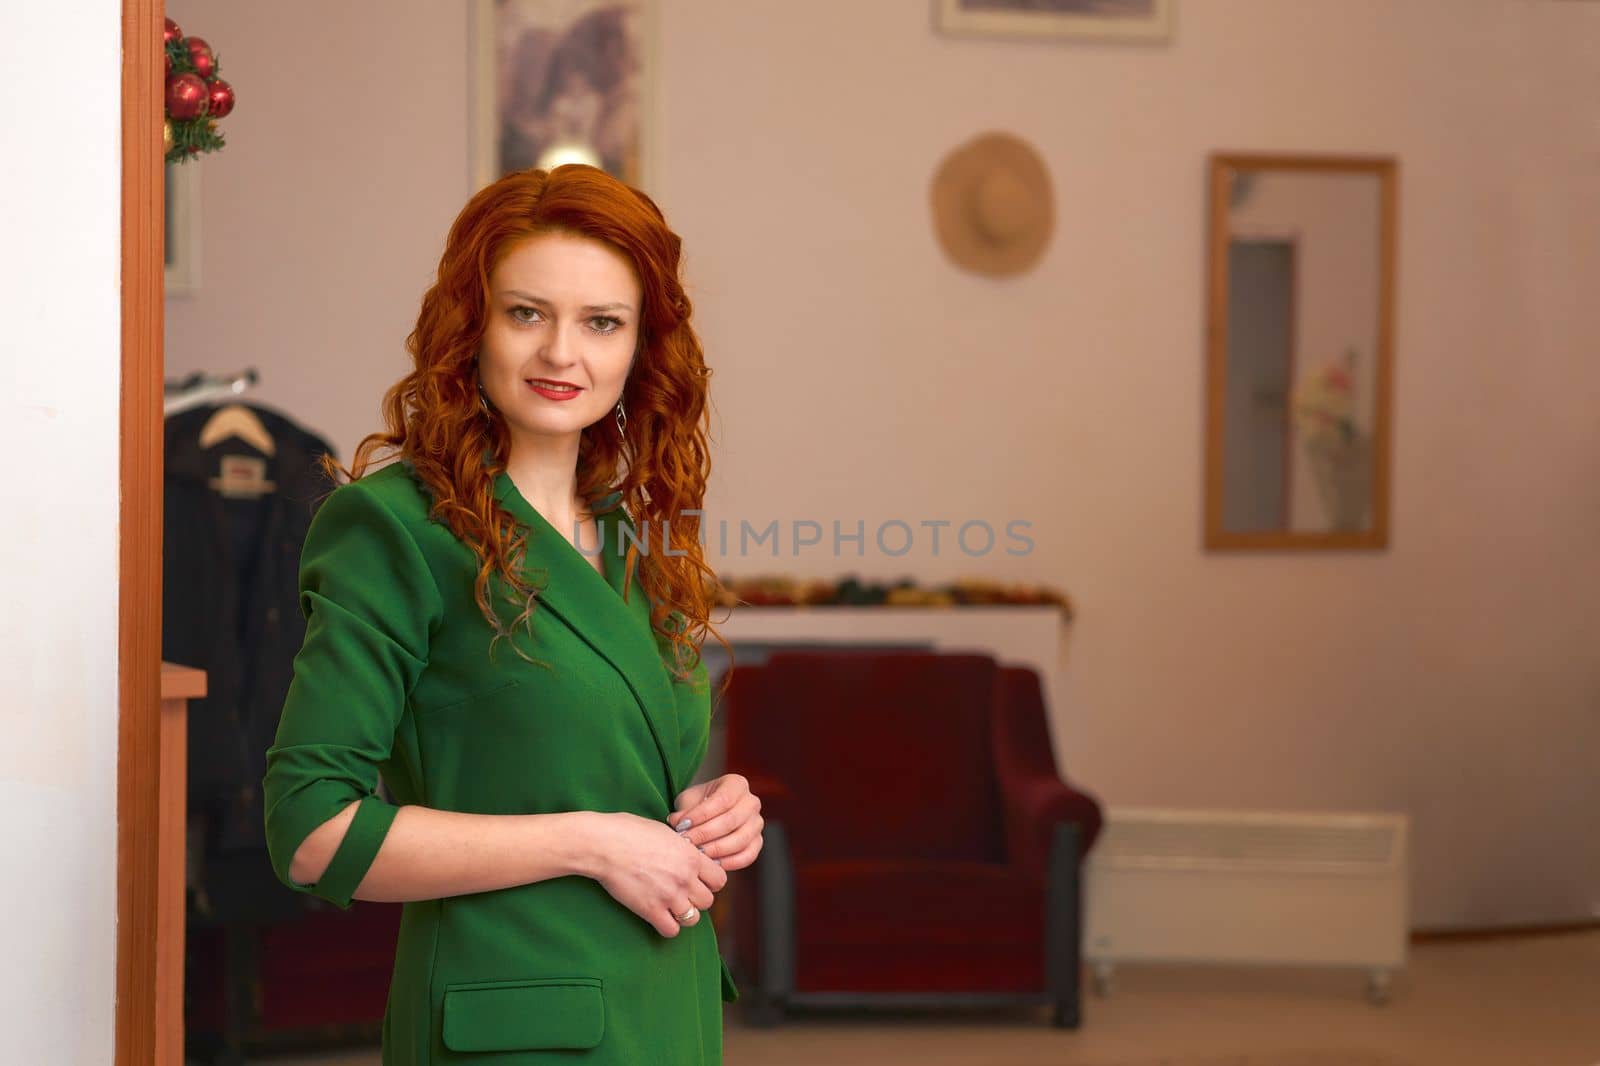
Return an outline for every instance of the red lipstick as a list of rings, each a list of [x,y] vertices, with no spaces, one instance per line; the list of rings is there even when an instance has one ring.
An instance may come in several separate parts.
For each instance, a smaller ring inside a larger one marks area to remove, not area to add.
[[[580,395],[582,389],[568,382],[563,382],[552,379],[530,379],[528,383],[532,391],[545,398],[559,402],[573,399]]]

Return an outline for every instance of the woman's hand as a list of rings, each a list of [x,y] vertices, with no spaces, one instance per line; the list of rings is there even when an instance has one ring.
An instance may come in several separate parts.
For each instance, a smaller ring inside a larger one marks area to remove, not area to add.
[[[613,897],[667,937],[676,937],[682,927],[697,924],[700,916],[681,924],[674,915],[685,913],[691,905],[703,912],[711,907],[716,892],[726,885],[727,874],[670,828],[658,822],[626,812],[610,812],[601,816],[598,838],[600,867],[595,878]]]
[[[668,817],[668,824],[725,870],[738,870],[751,866],[762,848],[764,819],[760,817],[761,801],[750,791],[748,780],[740,774],[732,773],[686,789],[676,797],[677,809]],[[686,818],[690,824],[679,830]]]

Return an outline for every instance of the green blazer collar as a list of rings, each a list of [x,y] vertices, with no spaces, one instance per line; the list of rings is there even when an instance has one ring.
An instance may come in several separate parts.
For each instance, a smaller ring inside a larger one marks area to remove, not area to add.
[[[617,670],[631,691],[651,731],[664,768],[669,810],[681,788],[673,759],[680,746],[675,695],[649,620],[649,600],[636,576],[625,584],[626,544],[623,529],[636,536],[634,525],[615,492],[592,502],[599,533],[605,576],[523,497],[504,470],[495,477],[494,495],[515,518],[529,528],[524,573],[538,590],[534,614],[548,609]],[[585,542],[582,549],[592,553],[597,546]]]

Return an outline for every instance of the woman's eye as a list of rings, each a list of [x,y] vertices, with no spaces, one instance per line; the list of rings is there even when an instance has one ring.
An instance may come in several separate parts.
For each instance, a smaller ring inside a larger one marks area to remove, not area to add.
[[[599,334],[606,335],[613,333],[622,328],[625,324],[622,320],[611,316],[596,316],[590,320],[594,331]],[[542,312],[536,308],[524,305],[519,305],[510,310],[511,317],[520,324],[531,324],[538,320],[532,316],[542,316]]]

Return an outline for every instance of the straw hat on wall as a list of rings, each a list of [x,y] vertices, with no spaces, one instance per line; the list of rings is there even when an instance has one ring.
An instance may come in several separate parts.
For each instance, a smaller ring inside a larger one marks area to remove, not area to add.
[[[1002,277],[1025,272],[1039,260],[1052,235],[1054,216],[1050,175],[1042,158],[1030,144],[1009,133],[993,131],[973,137],[946,156],[932,180],[931,197],[935,228],[940,244],[955,263],[979,274]]]

